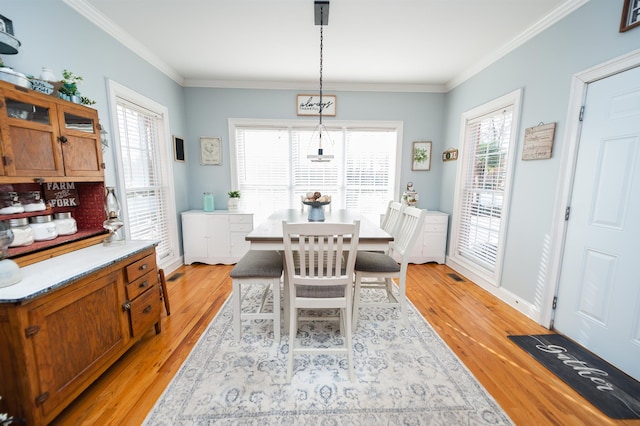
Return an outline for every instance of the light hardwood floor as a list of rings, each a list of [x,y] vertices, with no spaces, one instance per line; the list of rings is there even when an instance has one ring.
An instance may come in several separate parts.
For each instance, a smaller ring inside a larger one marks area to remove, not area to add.
[[[427,264],[423,265],[410,265],[408,273],[408,295],[412,302],[517,425],[640,425],[640,421],[612,421],[505,337],[510,334],[533,334],[549,332],[469,281],[457,282],[448,275],[454,271],[443,265]],[[228,276],[232,266],[191,265],[180,267],[167,280],[171,312],[168,317],[163,314],[161,334],[157,335],[152,330],[88,389],[55,420],[55,425],[137,425],[141,423],[193,347],[201,334],[230,294],[231,282]]]

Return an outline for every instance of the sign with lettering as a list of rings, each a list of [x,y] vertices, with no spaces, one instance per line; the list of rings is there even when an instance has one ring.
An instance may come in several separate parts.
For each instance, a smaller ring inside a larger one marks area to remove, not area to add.
[[[640,383],[625,373],[589,351],[585,348],[561,335],[555,334],[544,334],[540,335],[511,335],[507,337],[514,342],[608,416],[617,419],[640,419]]]
[[[317,95],[299,94],[297,97],[297,116],[318,116],[320,111],[320,97]],[[336,95],[323,95],[322,100],[322,116],[336,116]]]
[[[46,182],[44,185],[44,192],[45,198],[52,208],[61,207],[74,207],[79,206],[78,193],[74,182]]]
[[[542,124],[537,126],[528,128],[525,131],[522,159],[526,160],[549,159],[551,156],[555,133],[556,123]]]

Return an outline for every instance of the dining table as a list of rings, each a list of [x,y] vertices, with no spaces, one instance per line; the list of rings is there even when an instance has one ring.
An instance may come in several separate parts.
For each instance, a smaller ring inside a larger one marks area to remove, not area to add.
[[[282,222],[293,223],[309,222],[309,212],[298,209],[285,209],[274,212],[264,221],[256,226],[250,233],[245,236],[245,240],[250,242],[250,250],[284,250]],[[385,251],[393,237],[379,226],[357,211],[345,209],[338,209],[325,211],[323,223],[351,223],[355,220],[360,220],[360,226],[358,250]]]

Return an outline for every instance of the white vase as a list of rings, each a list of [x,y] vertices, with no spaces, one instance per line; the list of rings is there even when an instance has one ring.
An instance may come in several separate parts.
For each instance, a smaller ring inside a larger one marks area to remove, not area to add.
[[[239,209],[239,198],[229,198],[228,201],[228,210],[231,211],[235,211]]]
[[[51,69],[46,67],[42,67],[42,72],[40,75],[40,79],[45,81],[54,82],[58,81],[57,77],[55,75]]]

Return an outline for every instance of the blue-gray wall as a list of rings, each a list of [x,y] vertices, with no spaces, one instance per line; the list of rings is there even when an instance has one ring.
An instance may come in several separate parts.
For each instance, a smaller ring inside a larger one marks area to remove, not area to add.
[[[302,91],[198,88],[185,88],[188,130],[186,140],[188,160],[190,164],[190,183],[189,192],[191,205],[195,208],[201,208],[203,192],[214,192],[217,208],[226,208],[227,193],[231,188],[229,152],[228,118],[274,119],[289,120],[296,119],[296,94]],[[411,172],[411,159],[412,141],[431,140],[433,144],[432,151],[437,154],[443,150],[441,133],[442,127],[444,94],[365,92],[331,92],[337,95],[337,114],[335,120],[387,120],[403,122],[403,140],[401,178],[397,189],[401,195],[407,181],[412,181],[420,196],[419,207],[435,210],[439,204],[441,180],[441,163],[434,160],[430,171]],[[221,136],[223,141],[223,162],[221,166],[199,166],[199,140],[200,136]],[[325,117],[322,121],[329,125],[333,117]]]
[[[0,55],[5,65],[25,74],[39,76],[43,67],[51,68],[60,79],[65,68],[84,78],[79,88],[82,95],[97,101],[92,107],[98,110],[101,123],[110,136],[114,135],[108,100],[107,79],[111,80],[130,88],[155,101],[168,107],[171,133],[181,135],[186,134],[184,99],[184,91],[182,87],[59,0],[3,0],[0,6],[0,14],[12,20],[16,37],[22,44],[17,55]],[[173,162],[174,182],[176,189],[176,212],[189,209],[188,196],[184,190],[188,185],[188,164]],[[115,163],[111,147],[103,153],[106,166],[105,177],[108,185],[116,185]],[[167,135],[166,144],[173,144],[171,135]]]
[[[571,79],[574,74],[634,50],[640,48],[640,28],[619,34],[622,1],[593,0],[447,94],[445,104],[444,145],[460,147],[461,113],[520,88],[524,89],[511,207],[502,280],[502,286],[521,300],[538,307],[541,280],[547,272],[548,252],[552,229],[552,217],[559,176],[564,166],[559,160],[564,141]],[[521,161],[524,130],[540,123],[557,122],[552,158],[547,160]],[[440,210],[452,212],[457,163],[451,162],[443,166]]]
[[[407,181],[413,181],[420,194],[420,207],[452,212],[457,162],[442,163],[439,159],[440,153],[450,147],[459,147],[461,113],[519,88],[523,88],[523,103],[516,158],[515,177],[502,286],[524,302],[535,306],[540,272],[544,273],[544,254],[552,227],[552,211],[559,175],[563,168],[558,155],[563,145],[571,77],[576,73],[640,47],[640,28],[621,34],[618,29],[622,4],[618,1],[591,0],[586,5],[446,94],[366,92],[337,92],[337,120],[401,120],[404,126],[400,191]],[[230,188],[228,118],[250,118],[295,119],[295,94],[308,91],[195,88],[183,88],[61,2],[48,0],[3,0],[0,13],[13,20],[16,34],[23,44],[19,55],[1,55],[6,64],[21,72],[39,75],[42,66],[52,67],[58,76],[65,67],[84,77],[81,93],[96,100],[102,123],[112,135],[105,80],[109,78],[167,106],[169,110],[171,133],[185,137],[188,161],[173,164],[177,212],[201,207],[201,193],[207,191],[214,192],[217,203],[223,203]],[[552,159],[525,162],[520,160],[524,129],[541,123],[558,122]],[[221,136],[223,141],[223,166],[200,166],[199,161],[199,136]],[[412,172],[410,165],[411,142],[415,140],[432,140],[434,156],[429,172]],[[112,154],[107,151],[107,181],[114,181]]]

